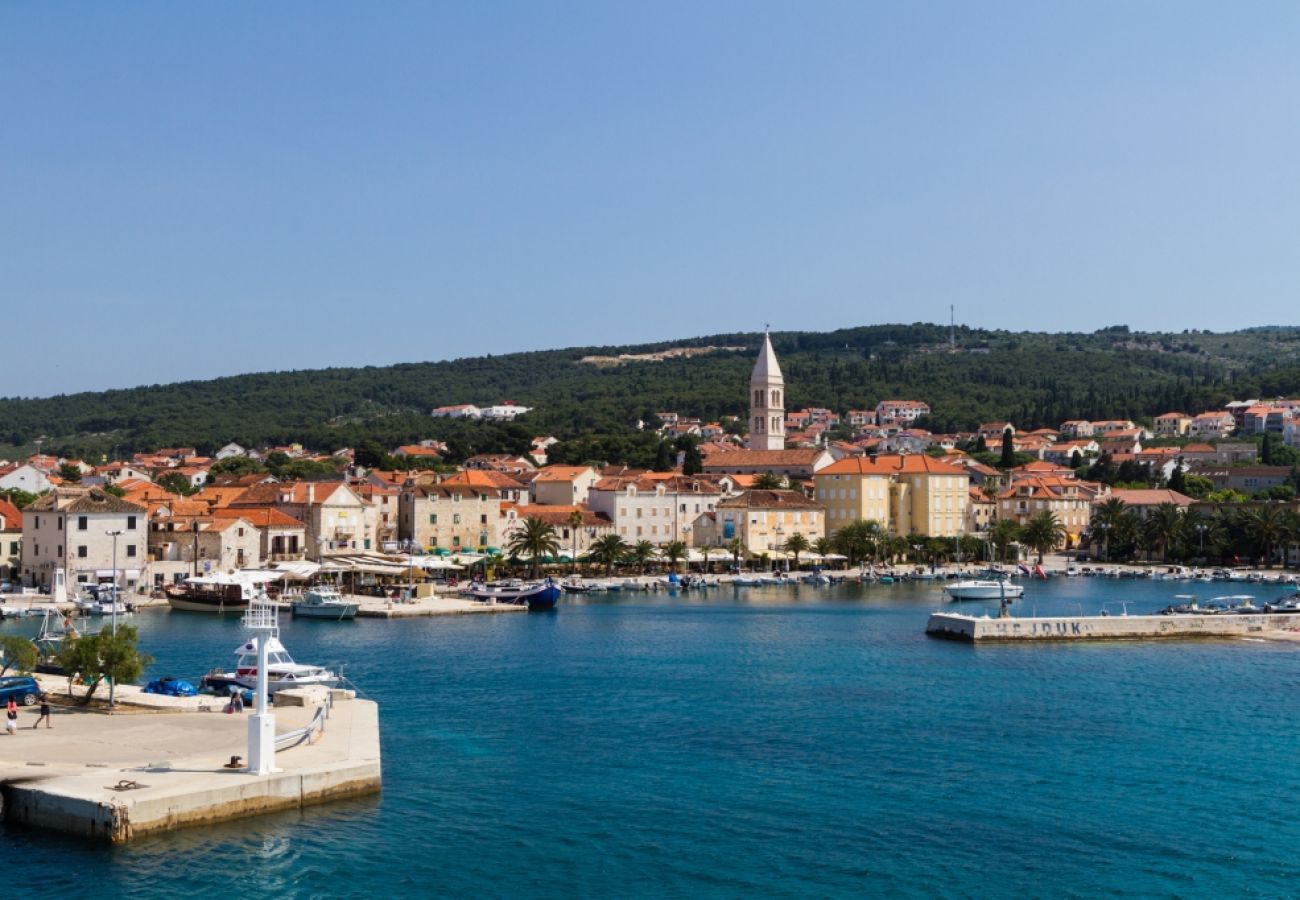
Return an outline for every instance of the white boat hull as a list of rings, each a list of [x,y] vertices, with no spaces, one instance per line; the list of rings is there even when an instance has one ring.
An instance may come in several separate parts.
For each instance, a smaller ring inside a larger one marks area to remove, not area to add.
[[[1001,585],[995,582],[978,582],[974,583],[958,583],[945,586],[944,590],[952,601],[975,600],[999,600],[1004,596],[1008,599],[1014,599],[1022,596],[1024,592],[1023,586],[1010,584]]]
[[[355,603],[327,604],[293,603],[292,608],[292,614],[296,617],[338,620],[355,618],[360,605]]]

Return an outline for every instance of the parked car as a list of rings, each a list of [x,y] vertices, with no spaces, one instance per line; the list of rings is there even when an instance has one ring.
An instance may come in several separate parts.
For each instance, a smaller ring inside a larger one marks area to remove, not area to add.
[[[31,706],[35,704],[41,692],[36,680],[29,676],[7,676],[0,679],[0,703],[7,703],[10,698],[24,706]]]

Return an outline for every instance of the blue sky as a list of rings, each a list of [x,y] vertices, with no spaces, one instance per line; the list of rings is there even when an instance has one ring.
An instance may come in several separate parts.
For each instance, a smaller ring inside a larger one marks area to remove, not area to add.
[[[950,302],[965,324],[1016,329],[1215,328],[1295,322],[1300,269],[1300,4],[776,2],[697,3],[9,3],[0,8],[0,274],[7,358],[0,394],[32,396],[277,369],[370,365],[578,345],[639,342],[740,329],[825,329],[881,322],[946,321]]]

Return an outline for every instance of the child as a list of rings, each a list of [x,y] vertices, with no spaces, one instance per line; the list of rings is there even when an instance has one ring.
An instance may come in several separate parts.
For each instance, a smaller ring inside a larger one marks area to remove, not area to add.
[[[6,727],[7,733],[11,735],[16,734],[17,729],[18,709],[15,700],[11,697],[8,701],[6,709]]]

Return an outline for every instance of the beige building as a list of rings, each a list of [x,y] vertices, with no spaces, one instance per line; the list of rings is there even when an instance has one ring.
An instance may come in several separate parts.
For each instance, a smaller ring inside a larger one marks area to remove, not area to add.
[[[578,506],[587,502],[590,489],[599,479],[599,474],[592,466],[572,466],[554,465],[539,470],[528,486],[531,503],[558,506]]]
[[[247,519],[240,517],[225,518],[205,517],[158,517],[150,523],[148,539],[151,578],[155,586],[182,581],[184,577],[256,567],[261,563],[261,532]]]
[[[894,534],[905,535],[913,532],[929,536],[954,536],[965,532],[969,499],[970,477],[963,468],[922,455],[904,455],[843,459],[821,470],[814,476],[815,499],[826,508],[828,535],[858,519],[873,520]]]
[[[1180,412],[1171,412],[1155,417],[1154,422],[1154,434],[1163,437],[1175,437],[1187,435],[1192,423],[1192,417]]]
[[[643,540],[658,544],[680,541],[692,546],[694,524],[702,513],[711,512],[723,497],[723,488],[713,480],[688,476],[648,474],[631,477],[614,476],[601,478],[589,492],[588,506],[594,512],[602,514],[612,521],[617,534],[630,544]]]
[[[1065,531],[1067,546],[1073,546],[1088,531],[1095,492],[1071,477],[1047,476],[1030,476],[1016,481],[999,495],[997,518],[1010,519],[1022,525],[1044,512],[1052,512]]]
[[[0,578],[7,580],[15,580],[19,577],[21,569],[22,541],[22,516],[20,511],[6,499],[0,497]]]
[[[23,510],[22,576],[27,585],[53,588],[56,570],[63,570],[69,596],[74,595],[80,584],[110,581],[116,567],[119,585],[129,588],[140,582],[147,562],[147,509],[95,488],[60,487],[39,498]]]
[[[311,559],[378,549],[374,508],[342,482],[296,482],[276,484],[259,484],[250,487],[227,505],[231,509],[272,506],[304,524],[305,530],[306,555]]]
[[[442,483],[431,483],[404,486],[399,497],[398,533],[401,540],[413,541],[416,546],[428,549],[444,549],[454,551],[476,551],[490,547],[501,549],[502,503],[500,493],[492,488]]]
[[[735,538],[739,538],[751,554],[758,555],[780,551],[794,534],[801,534],[810,544],[826,535],[826,523],[823,507],[799,491],[753,489],[720,501],[713,512],[703,514],[697,519],[692,537],[694,547],[724,547]]]

